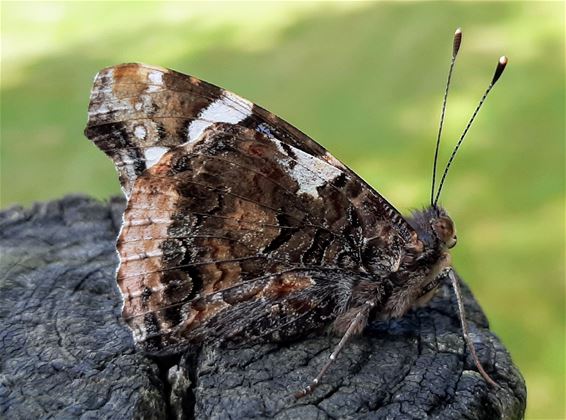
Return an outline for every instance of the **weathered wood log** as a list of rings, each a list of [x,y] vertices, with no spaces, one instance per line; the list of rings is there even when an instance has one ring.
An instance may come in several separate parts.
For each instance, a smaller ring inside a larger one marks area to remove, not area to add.
[[[525,409],[526,391],[524,380],[503,345],[489,329],[486,318],[468,290],[463,289],[471,330],[480,359],[499,387],[490,387],[477,372],[465,347],[451,290],[446,286],[427,307],[413,311],[400,320],[374,323],[342,353],[314,394],[297,401],[290,396],[311,380],[325,361],[337,338],[318,334],[285,345],[259,344],[244,346],[204,347],[179,358],[151,359],[135,351],[129,331],[120,318],[121,300],[113,277],[117,261],[114,246],[124,204],[121,198],[102,203],[86,197],[72,196],[51,202],[37,204],[28,209],[14,207],[0,213],[0,316],[3,324],[0,333],[0,417],[9,419],[48,418],[275,418],[279,419],[370,418],[456,418],[522,418]]]

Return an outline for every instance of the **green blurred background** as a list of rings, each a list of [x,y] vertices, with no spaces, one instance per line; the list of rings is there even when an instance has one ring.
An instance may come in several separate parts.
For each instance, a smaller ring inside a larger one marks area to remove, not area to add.
[[[454,252],[455,265],[474,291],[493,325],[524,374],[529,391],[527,418],[564,418],[565,379],[564,166],[565,159],[564,2],[526,2],[422,3],[117,3],[2,2],[1,159],[1,207],[57,198],[76,191],[103,198],[120,193],[113,165],[82,136],[92,78],[100,68],[123,62],[139,61],[169,67],[220,85],[270,109],[313,137],[360,174],[402,211],[428,203],[433,149],[454,29],[462,26],[464,38],[449,100],[442,156],[445,160],[486,86],[500,54],[509,55],[509,66],[471,131],[446,185],[442,200],[458,226],[460,241]]]

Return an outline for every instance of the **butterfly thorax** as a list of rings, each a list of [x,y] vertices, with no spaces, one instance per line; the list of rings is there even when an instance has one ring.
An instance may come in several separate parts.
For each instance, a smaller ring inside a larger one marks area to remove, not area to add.
[[[402,316],[412,307],[424,305],[431,299],[438,288],[443,270],[451,266],[451,257],[449,249],[455,246],[457,238],[454,224],[443,208],[430,208],[414,211],[408,220],[417,235],[416,245],[411,245],[401,261],[397,270],[389,274],[388,279],[393,288],[390,296],[384,304],[381,314],[385,318]]]

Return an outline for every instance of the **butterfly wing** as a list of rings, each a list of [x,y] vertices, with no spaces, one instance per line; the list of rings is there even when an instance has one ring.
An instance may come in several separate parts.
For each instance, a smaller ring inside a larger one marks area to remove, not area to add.
[[[323,160],[353,178],[357,178],[359,184],[368,189],[376,201],[383,201],[382,210],[393,216],[404,237],[408,240],[413,230],[403,219],[399,212],[352,171],[331,155],[321,146],[302,132],[272,113],[231,92],[196,78],[160,67],[136,63],[129,63],[103,69],[96,75],[89,103],[89,118],[84,134],[113,160],[118,170],[123,191],[129,196],[134,180],[148,167],[153,165],[172,147],[197,140],[206,128],[215,123],[223,122],[250,128]]]
[[[223,122],[245,126],[272,135],[311,154],[324,155],[325,151],[321,146],[281,119],[237,95],[201,80],[163,68],[141,64],[123,64],[102,70],[96,75],[90,99],[88,124],[85,132],[86,136],[113,159],[117,167],[124,191],[128,196],[134,180],[144,169],[153,165],[169,148],[187,142],[195,141],[212,123]]]
[[[112,73],[96,78],[87,135],[116,162],[124,190],[130,195],[117,248],[121,258],[117,277],[124,299],[123,314],[140,346],[150,352],[172,351],[188,343],[214,338],[255,337],[271,334],[291,337],[302,330],[323,325],[347,307],[350,293],[356,281],[376,270],[366,262],[379,260],[383,272],[391,271],[402,257],[406,245],[415,238],[414,232],[391,205],[315,142],[271,114],[252,105],[247,105],[247,116],[242,110],[247,101],[191,77],[139,65],[123,65],[102,72]],[[154,162],[148,152],[161,147],[159,158]]]

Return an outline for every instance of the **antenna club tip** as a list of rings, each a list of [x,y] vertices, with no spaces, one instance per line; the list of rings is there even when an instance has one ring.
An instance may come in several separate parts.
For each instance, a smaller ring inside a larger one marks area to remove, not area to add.
[[[508,62],[508,60],[506,56],[501,56],[499,59],[492,81],[491,85],[494,85],[500,77],[504,70]]]
[[[455,59],[457,55],[461,45],[462,39],[462,32],[460,28],[457,28],[454,34],[453,47],[452,57]]]

